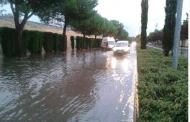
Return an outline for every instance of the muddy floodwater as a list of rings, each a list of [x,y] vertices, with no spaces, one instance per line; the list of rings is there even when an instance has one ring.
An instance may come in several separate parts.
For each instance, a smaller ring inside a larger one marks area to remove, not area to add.
[[[13,59],[0,58],[0,122],[111,122],[134,121],[134,97],[135,89],[136,55],[135,47],[130,47],[132,53],[125,55],[114,56],[112,51],[93,50],[81,51],[68,51],[67,53],[55,54],[56,53],[38,55],[28,56],[28,58],[20,59],[11,58]]]

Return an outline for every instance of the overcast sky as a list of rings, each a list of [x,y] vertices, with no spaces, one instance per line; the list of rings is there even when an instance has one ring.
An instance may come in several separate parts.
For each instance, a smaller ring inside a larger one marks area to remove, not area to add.
[[[99,0],[99,5],[95,8],[101,15],[101,16],[105,17],[110,20],[117,20],[122,23],[124,24],[124,29],[128,31],[129,32],[129,36],[135,36],[141,33],[141,0]],[[159,29],[159,30],[163,29],[165,21],[165,8],[164,10],[166,0],[149,0],[148,19],[147,34],[154,31],[156,27],[156,24],[158,24],[157,29]],[[182,21],[186,19],[186,13],[189,13],[189,0],[183,0],[183,6]]]
[[[117,20],[122,23],[124,24],[124,29],[129,32],[129,36],[135,36],[141,33],[141,0],[98,0],[99,5],[95,8],[101,16],[106,18],[109,20]],[[165,11],[164,9],[166,0],[149,0],[148,19],[147,35],[148,34],[154,31],[156,27],[156,23],[158,25],[157,28],[158,29],[160,30],[163,29],[164,25],[165,17]],[[183,0],[182,23],[186,18],[186,13],[189,13],[189,0]],[[40,22],[40,20],[35,15],[28,20],[33,21]],[[6,7],[3,7],[8,11],[5,13],[12,13],[8,4]]]

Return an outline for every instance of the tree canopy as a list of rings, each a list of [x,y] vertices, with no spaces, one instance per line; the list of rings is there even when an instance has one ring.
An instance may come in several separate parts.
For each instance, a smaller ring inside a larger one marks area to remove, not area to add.
[[[188,38],[188,13],[186,14],[187,16],[186,20],[183,21],[183,25],[181,27],[181,35],[180,36],[181,40],[189,39]]]
[[[159,40],[162,41],[163,39],[163,30],[159,30],[155,29],[155,31],[150,33],[148,37],[148,42],[154,42]]]

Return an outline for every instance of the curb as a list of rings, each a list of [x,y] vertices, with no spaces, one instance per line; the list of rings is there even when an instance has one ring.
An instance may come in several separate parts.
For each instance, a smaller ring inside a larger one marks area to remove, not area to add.
[[[136,91],[135,92],[135,98],[136,98],[135,103],[136,109],[135,107],[136,111],[136,122],[138,122],[139,114],[139,105],[138,92],[138,87],[137,89],[138,83],[138,65],[137,60],[136,61],[136,72],[135,83],[136,81],[135,85],[136,83],[135,87]],[[137,47],[136,49],[136,59],[137,59]]]

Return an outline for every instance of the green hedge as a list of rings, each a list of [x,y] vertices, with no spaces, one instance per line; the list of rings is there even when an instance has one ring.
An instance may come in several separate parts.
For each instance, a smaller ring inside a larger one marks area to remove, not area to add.
[[[28,30],[24,30],[22,34],[23,40],[23,48],[25,55],[27,53],[28,45],[30,39],[30,35]]]
[[[84,38],[82,37],[77,36],[76,39],[76,48],[78,49],[82,49],[84,47],[84,43],[82,42],[84,42]]]
[[[3,27],[4,28],[0,28],[0,32],[1,40],[2,51],[4,55],[4,56],[9,57],[13,57],[18,56],[18,50],[17,46],[18,47],[16,30],[11,28]]]
[[[43,38],[43,33],[38,31],[25,31],[23,32],[27,34],[23,34],[26,35],[23,37],[27,39],[25,40],[28,40],[28,49],[31,53],[32,54],[37,54],[42,52]]]
[[[67,38],[66,34],[63,38],[64,42],[62,48],[62,52],[65,52],[67,49]]]
[[[73,50],[74,48],[74,36],[71,36],[70,38],[71,42],[71,46]]]
[[[87,44],[88,48],[93,48],[94,46],[94,38],[87,38]]]
[[[76,48],[79,49],[80,49],[80,43],[79,36],[77,36],[76,39]]]
[[[96,39],[95,46],[95,48],[101,48],[101,45],[102,39]]]
[[[45,51],[48,52],[52,52],[53,51],[54,43],[53,33],[49,32],[44,32],[43,41],[43,46]]]
[[[147,47],[147,49],[142,51],[139,47],[137,52],[138,64],[138,73],[139,71],[138,85],[139,105],[140,117],[137,119],[140,121],[153,121],[151,122],[158,121],[174,121],[178,122],[182,121],[183,122],[188,121],[188,59],[184,58],[179,58],[178,70],[174,70],[171,68],[172,62],[172,57],[164,57],[163,52],[152,48]]]
[[[101,41],[103,40],[99,39],[99,41],[97,38],[96,42],[97,42],[95,45],[95,39],[93,38],[86,38],[86,42],[84,44],[84,38],[82,37],[77,36],[76,39],[76,48],[79,49],[86,48],[84,49],[92,48],[96,47],[94,48],[100,48],[101,46]]]
[[[58,51],[58,44],[59,38],[59,34],[55,33],[53,33],[53,51],[56,52]]]
[[[85,47],[84,42],[84,37],[80,37],[80,41],[81,49],[83,49]]]
[[[67,49],[67,36],[66,36],[63,38],[63,35],[59,35],[58,40],[58,51],[61,52],[65,52]],[[63,39],[66,40],[64,42],[66,43],[63,43]]]
[[[46,32],[32,31],[24,30],[22,34],[23,45],[23,49],[25,56],[27,52],[27,49],[33,54],[42,52],[42,46],[43,46],[45,51],[48,52],[53,52],[51,51],[58,52],[56,51],[62,52],[67,50],[67,38],[65,35],[64,39],[66,40],[64,44],[62,43],[63,41],[62,35],[56,34],[57,33]],[[1,41],[0,41],[2,48],[2,49],[4,56],[8,57],[12,57],[20,55],[19,54],[18,47],[17,34],[16,30],[11,28],[3,27],[4,28],[0,28],[0,37]]]
[[[63,40],[62,35],[58,35],[58,50],[59,52],[63,52],[63,43],[62,45]]]
[[[94,41],[95,39],[94,38],[90,38],[90,48],[93,48],[94,46]]]

